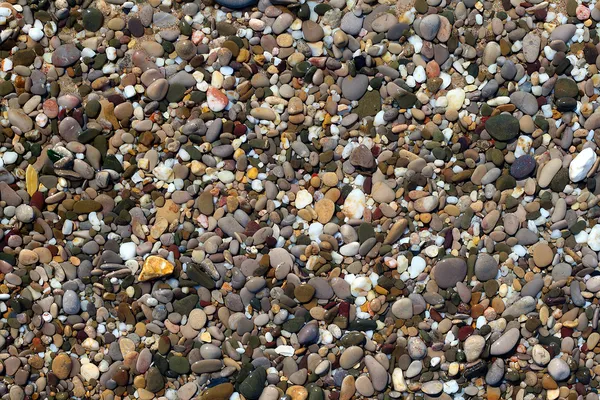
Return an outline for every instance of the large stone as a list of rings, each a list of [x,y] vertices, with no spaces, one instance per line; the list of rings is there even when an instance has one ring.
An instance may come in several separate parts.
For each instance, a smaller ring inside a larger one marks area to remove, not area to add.
[[[491,345],[490,350],[490,355],[496,356],[505,354],[512,350],[518,342],[520,338],[520,333],[518,328],[512,328],[506,332]]]
[[[364,145],[361,144],[353,150],[350,157],[350,161],[352,165],[366,169],[370,169],[374,168],[375,164],[375,160],[373,155],[370,149]]]
[[[556,99],[567,98],[574,98],[578,97],[579,91],[577,84],[573,79],[569,78],[559,78],[556,82],[554,89],[554,95]]]
[[[595,163],[597,158],[596,152],[592,148],[588,147],[580,152],[571,162],[569,166],[569,176],[570,180],[574,182],[578,182],[584,180],[591,169]]]
[[[508,114],[502,114],[491,117],[486,121],[485,126],[486,131],[495,139],[501,141],[509,141],[515,138],[519,133],[519,123],[517,119],[513,116]]]
[[[64,353],[60,353],[53,359],[52,364],[52,371],[58,379],[65,379],[69,377],[72,367],[72,360],[70,356]]]
[[[239,390],[242,395],[247,399],[252,400],[257,400],[260,396],[264,388],[264,383],[266,379],[267,375],[266,370],[262,366],[257,368],[250,372],[250,373],[239,386]]]
[[[438,286],[444,289],[454,287],[457,283],[462,281],[466,277],[467,267],[465,260],[458,258],[447,258],[438,262],[435,267],[433,276]]]
[[[350,76],[345,77],[342,82],[341,88],[343,94],[345,98],[352,101],[360,99],[365,93],[369,85],[369,80],[367,76],[362,74],[359,74],[354,77]]]
[[[402,298],[397,300],[392,306],[392,312],[395,317],[406,320],[413,317],[413,308],[412,301],[408,298]]]
[[[33,122],[31,118],[21,110],[15,109],[8,109],[8,119],[11,125],[16,127],[24,133],[29,132],[33,127]]]
[[[523,53],[527,62],[530,63],[537,61],[540,51],[541,38],[537,35],[535,31],[531,31],[524,37],[522,42],[523,44]]]
[[[486,253],[480,253],[475,263],[475,275],[479,281],[485,281],[493,279],[496,277],[498,270],[498,262],[490,255]]]
[[[89,31],[94,32],[98,31],[102,26],[104,19],[104,17],[101,11],[95,8],[87,8],[82,12],[83,20],[83,25],[85,29]]]
[[[502,314],[503,317],[511,316],[514,317],[520,317],[521,315],[525,315],[532,311],[536,309],[537,300],[531,296],[527,296],[520,299],[513,304],[507,308],[505,310]]]

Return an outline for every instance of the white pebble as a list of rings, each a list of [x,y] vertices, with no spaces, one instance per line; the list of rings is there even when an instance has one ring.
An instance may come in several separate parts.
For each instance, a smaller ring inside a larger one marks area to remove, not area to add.
[[[29,29],[28,35],[32,40],[36,41],[36,42],[41,40],[44,36],[44,31],[43,33],[42,29],[36,28],[33,28]]]
[[[14,152],[10,151],[12,152],[7,152],[3,155],[2,159],[5,165],[9,165],[14,163],[16,162],[18,158],[18,154],[15,152]]]

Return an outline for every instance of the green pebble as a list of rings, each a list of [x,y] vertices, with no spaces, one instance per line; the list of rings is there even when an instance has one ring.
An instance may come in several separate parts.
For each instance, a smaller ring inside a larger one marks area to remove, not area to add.
[[[101,28],[104,21],[104,16],[101,11],[95,8],[89,8],[83,11],[83,27],[87,30],[93,32],[97,32]]]
[[[167,41],[163,41],[162,44],[161,44],[165,53],[170,54],[174,52],[175,51],[175,47],[171,42]]]
[[[263,392],[265,382],[267,375],[266,371],[264,367],[261,366],[253,370],[252,370],[239,386],[239,391],[246,399],[251,400],[257,400]]]
[[[303,61],[298,63],[293,67],[292,71],[292,75],[295,77],[304,77],[310,68],[311,66],[309,62],[307,61]]]
[[[190,372],[190,364],[187,358],[180,356],[172,356],[169,360],[169,369],[181,375],[186,374]]]
[[[192,27],[184,20],[182,20],[179,27],[180,27],[181,34],[187,36],[191,36],[192,32]]]
[[[99,101],[95,100],[91,100],[86,104],[85,109],[86,114],[89,118],[93,118],[93,119],[97,118],[100,113],[101,109],[101,105]]]
[[[332,7],[328,4],[327,4],[322,3],[315,6],[314,10],[318,15],[322,16],[328,11],[332,9]]]
[[[354,112],[358,114],[360,118],[363,118],[371,116],[375,116],[381,109],[381,96],[379,92],[375,90],[371,91],[367,91],[363,97],[358,101],[358,105]]]
[[[561,168],[557,173],[552,180],[550,184],[550,189],[554,192],[558,193],[562,192],[570,181],[568,169],[566,168]]]
[[[197,283],[201,286],[206,288],[210,290],[214,288],[215,284],[212,278],[202,270],[201,270],[199,265],[194,265],[190,268],[188,268],[187,272],[188,278]]]
[[[310,16],[310,8],[307,3],[302,3],[298,9],[298,13],[297,14],[298,18],[302,19],[303,20],[307,20]]]
[[[199,300],[198,295],[192,294],[180,299],[173,302],[173,307],[174,311],[182,315],[188,315],[196,306]]]
[[[496,182],[496,188],[501,191],[509,189],[512,189],[516,187],[516,182],[515,178],[509,175],[502,175]]]
[[[176,83],[170,85],[166,96],[168,102],[172,103],[176,103],[182,100],[185,94],[185,88],[182,84]]]
[[[423,14],[427,13],[429,7],[426,1],[427,0],[416,0],[414,4],[415,9],[421,14]]]
[[[123,173],[123,167],[117,158],[113,155],[110,154],[105,157],[103,164],[104,169],[111,169],[119,173]]]
[[[2,81],[0,84],[0,96],[4,96],[14,92],[16,90],[15,89],[11,81]]]
[[[396,96],[396,100],[400,108],[412,108],[417,102],[417,98],[415,94],[408,92],[404,93],[400,93]]]
[[[485,129],[494,139],[505,142],[514,139],[519,133],[519,123],[517,119],[513,116],[508,114],[500,114],[495,116],[488,119],[485,124]]]
[[[99,53],[94,57],[94,61],[93,68],[97,70],[101,70],[107,62],[108,60],[107,55],[103,53]]]
[[[97,129],[91,128],[87,129],[80,134],[79,133],[78,140],[79,142],[85,144],[90,143],[97,136],[101,134],[101,131]]]

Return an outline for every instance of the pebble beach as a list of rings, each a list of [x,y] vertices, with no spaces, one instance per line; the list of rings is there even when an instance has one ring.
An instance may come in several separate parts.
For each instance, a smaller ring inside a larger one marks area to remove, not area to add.
[[[151,400],[472,400],[599,400],[600,380],[600,102],[600,0],[320,0],[0,0],[0,399],[5,400]]]

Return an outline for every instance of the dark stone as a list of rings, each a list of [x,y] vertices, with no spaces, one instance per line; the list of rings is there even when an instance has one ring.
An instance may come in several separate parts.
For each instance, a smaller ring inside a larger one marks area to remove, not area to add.
[[[530,176],[535,170],[537,165],[535,160],[533,156],[529,155],[523,155],[515,160],[510,169],[510,174],[517,180],[522,180]]]
[[[508,114],[502,114],[491,117],[486,121],[485,126],[486,131],[495,139],[501,141],[509,141],[513,139],[518,135],[519,131],[519,123],[517,119],[513,116]]]
[[[144,35],[144,27],[140,19],[138,18],[131,18],[128,23],[128,28],[132,36],[136,37],[140,37]]]
[[[86,115],[90,118],[96,118],[100,113],[101,109],[101,105],[99,101],[95,100],[91,100],[86,104],[85,109]]]
[[[147,390],[153,393],[157,393],[164,388],[164,379],[160,372],[158,368],[152,366],[146,373],[146,390]]]
[[[266,371],[264,367],[260,366],[249,373],[248,375],[240,385],[239,388],[240,393],[247,399],[251,400],[255,400],[259,398],[264,388],[264,384],[267,376]]]
[[[554,95],[556,99],[565,98],[563,97],[577,98],[579,94],[579,90],[576,83],[573,79],[567,78],[559,78],[556,83],[554,89]]]
[[[174,311],[182,315],[188,315],[196,306],[199,300],[199,296],[195,294],[191,294],[179,300],[176,300],[173,304]]]
[[[104,21],[104,16],[101,11],[95,8],[89,8],[82,11],[83,19],[83,25],[86,30],[93,32],[97,32],[101,28]]]
[[[32,64],[36,56],[36,53],[31,49],[23,49],[25,50],[20,50],[14,53],[13,58],[13,65],[16,66],[28,66]]]
[[[182,84],[176,83],[170,85],[168,90],[167,92],[166,99],[171,103],[176,103],[182,100],[185,94],[185,88]]]

